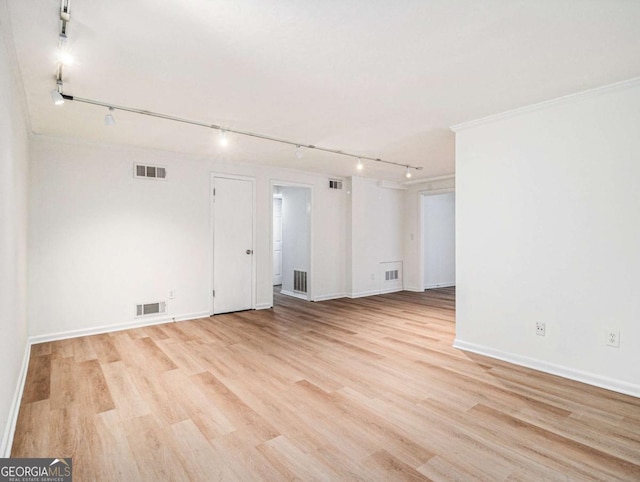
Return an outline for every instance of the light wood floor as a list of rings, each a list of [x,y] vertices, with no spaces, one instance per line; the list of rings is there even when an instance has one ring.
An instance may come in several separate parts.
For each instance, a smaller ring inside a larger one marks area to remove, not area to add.
[[[13,448],[13,457],[73,457],[75,481],[112,480],[365,480],[640,480],[640,400],[453,349],[454,325],[454,289],[441,289],[422,294],[405,292],[361,299],[308,303],[280,296],[274,310],[252,311],[36,345],[33,350]]]

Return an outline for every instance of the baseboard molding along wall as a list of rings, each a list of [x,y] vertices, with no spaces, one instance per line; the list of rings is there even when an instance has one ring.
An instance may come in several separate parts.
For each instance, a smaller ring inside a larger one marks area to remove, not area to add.
[[[210,313],[206,311],[180,315],[143,318],[124,323],[97,327],[60,332],[49,334],[32,336],[28,339],[31,344],[35,344],[72,338],[106,333],[167,323],[209,317]]]
[[[424,288],[425,290],[430,289],[443,288],[452,287],[456,286],[455,282],[450,283],[432,284],[430,284],[425,286]]]
[[[357,298],[377,295],[386,294],[403,291],[405,289],[402,287],[396,287],[385,290],[380,289],[376,290],[357,292],[349,294],[348,297],[353,299]]]
[[[501,351],[493,348],[466,342],[462,340],[455,339],[452,347],[462,350],[486,356],[554,375],[624,394],[640,398],[640,385],[597,375],[550,363],[541,360]]]
[[[286,290],[281,290],[280,293],[284,295],[289,296],[303,300],[307,301],[308,299],[307,295],[293,292]]]
[[[325,301],[329,300],[342,298],[346,297],[346,293],[342,292],[340,293],[329,294],[316,296],[316,297],[312,300],[317,302],[321,301]]]
[[[6,459],[10,457],[20,406],[26,380],[29,362],[30,358],[31,344],[29,340],[27,340],[21,367],[16,386],[13,399],[11,404],[8,418],[2,440],[2,444],[0,448],[0,456]]]

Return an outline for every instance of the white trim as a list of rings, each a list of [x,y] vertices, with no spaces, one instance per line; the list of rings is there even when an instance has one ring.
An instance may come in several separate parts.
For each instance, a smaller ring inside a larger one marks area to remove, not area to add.
[[[270,269],[269,274],[269,281],[273,282],[273,203],[274,189],[276,186],[281,187],[292,187],[305,188],[309,189],[310,195],[309,232],[309,250],[308,254],[309,266],[307,284],[307,295],[303,298],[297,295],[295,297],[309,301],[314,299],[313,293],[314,285],[314,228],[315,208],[314,204],[315,192],[315,185],[311,184],[288,181],[283,181],[273,178],[270,179],[269,204],[269,265]],[[281,293],[293,296],[290,292],[285,292],[281,290]],[[336,179],[345,182],[341,177]]]
[[[404,291],[404,287],[396,287],[388,289],[378,289],[374,290],[351,293],[346,296],[353,299],[358,298],[372,296],[392,293],[397,292]]]
[[[450,283],[436,284],[429,285],[425,285],[424,290],[431,289],[444,288],[456,286],[456,283],[454,282]]]
[[[268,302],[264,302],[262,303],[257,303],[255,309],[256,310],[260,310],[269,309],[273,307],[273,304]]]
[[[417,210],[419,218],[418,223],[418,280],[419,286],[424,286],[425,282],[425,232],[424,219],[425,215],[424,206],[424,197],[451,193],[455,193],[455,187],[446,188],[431,190],[420,190],[418,193],[418,203]],[[457,251],[454,245],[454,258],[457,258]],[[457,235],[457,223],[454,227],[455,234]],[[454,207],[454,222],[455,220],[455,205]],[[447,286],[455,286],[455,281],[454,283]],[[426,287],[423,289],[430,289]],[[443,285],[442,287],[447,287]]]
[[[350,293],[349,292],[348,297],[353,299],[363,297],[372,296],[381,294],[379,289],[375,289],[377,290],[364,291],[360,292]]]
[[[497,121],[530,112],[548,108],[556,105],[599,95],[613,91],[640,86],[640,77],[636,77],[631,79],[571,94],[511,110],[455,125],[449,128],[456,133],[465,129]]]
[[[404,290],[406,291],[417,292],[423,292],[424,290],[416,286],[405,286]]]
[[[343,292],[339,292],[339,293],[328,294],[316,296],[316,297],[312,300],[317,302],[343,298],[347,296],[347,294]]]
[[[408,190],[409,189],[405,184],[405,183],[395,181],[381,180],[382,181],[378,181],[378,187],[388,189],[404,190]]]
[[[432,182],[442,181],[451,179],[455,179],[455,173],[451,174],[434,177],[417,179],[403,182],[403,185],[408,186]]]
[[[23,359],[10,409],[2,440],[2,445],[0,449],[0,457],[7,458],[11,457],[11,451],[23,393],[27,375],[31,349],[31,343],[28,338],[25,348]]]
[[[297,293],[285,290],[281,290],[280,293],[281,294],[292,297],[300,299],[305,301],[309,301],[308,296],[300,293]]]
[[[577,370],[567,367],[546,362],[542,360],[536,359],[498,350],[490,347],[467,342],[456,338],[453,343],[453,347],[458,349],[475,353],[547,373],[595,386],[628,395],[640,398],[640,385],[631,383]]]
[[[444,194],[455,192],[455,187],[448,187],[446,188],[428,189],[419,191],[419,195],[422,196],[428,196]]]
[[[385,289],[381,289],[379,292],[379,294],[386,294],[393,293],[397,292],[404,291],[404,288],[402,287],[395,287],[393,288]]]
[[[28,341],[32,344],[47,342],[93,335],[113,332],[142,327],[168,323],[176,321],[183,321],[202,318],[208,318],[211,314],[207,311],[190,313],[174,316],[165,316],[152,318],[138,319],[128,322],[117,324],[59,332],[41,335],[31,336]]]

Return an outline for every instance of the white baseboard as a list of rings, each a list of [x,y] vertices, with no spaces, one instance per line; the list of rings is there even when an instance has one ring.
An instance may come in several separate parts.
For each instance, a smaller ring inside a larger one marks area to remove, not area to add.
[[[269,309],[273,307],[273,305],[272,304],[267,302],[268,303],[260,303],[256,304],[255,309],[256,310],[260,310]]]
[[[357,298],[385,294],[403,291],[403,287],[396,287],[390,288],[385,290],[381,289],[366,291],[352,293],[347,295],[350,298]]]
[[[380,290],[373,290],[369,291],[355,292],[348,294],[348,297],[353,299],[363,297],[371,296],[380,294]]]
[[[424,289],[426,290],[428,289],[443,288],[456,286],[456,283],[454,282],[450,283],[446,283],[434,284],[425,285]]]
[[[34,344],[59,340],[106,333],[167,323],[174,321],[181,321],[209,317],[210,313],[207,311],[202,312],[192,313],[171,316],[153,317],[149,318],[139,319],[124,323],[72,330],[42,335],[33,336],[29,338],[29,343]]]
[[[316,297],[312,300],[317,302],[321,301],[325,301],[335,299],[344,298],[346,295],[346,293],[342,292],[340,293],[329,294],[316,296]]]
[[[640,385],[631,383],[602,376],[551,363],[541,360],[506,352],[489,347],[463,341],[456,338],[453,344],[454,348],[475,353],[551,374],[595,386],[628,395],[640,398]]]
[[[30,357],[31,345],[27,339],[23,359],[10,409],[2,440],[2,444],[0,448],[0,457],[7,458],[11,457],[11,452],[20,406],[25,384]]]
[[[405,291],[416,292],[423,292],[424,290],[416,286],[405,286],[404,289]]]
[[[294,297],[303,300],[308,301],[308,299],[307,295],[302,294],[293,292],[286,290],[281,290],[280,293],[284,295]]]
[[[385,289],[379,291],[379,294],[387,294],[392,293],[399,292],[404,290],[403,287],[395,287],[393,288],[389,288],[385,290]]]

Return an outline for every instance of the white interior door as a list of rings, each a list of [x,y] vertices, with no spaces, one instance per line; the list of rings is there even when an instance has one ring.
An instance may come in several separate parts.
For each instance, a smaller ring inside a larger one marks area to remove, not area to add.
[[[253,181],[247,180],[214,177],[214,184],[215,191],[213,209],[214,223],[214,272],[213,276],[214,284],[214,314],[252,309],[253,269],[253,217],[254,213],[253,190]]]
[[[282,197],[275,197],[273,200],[273,286],[282,284]]]
[[[428,289],[455,285],[455,192],[422,196],[423,226],[423,258],[424,262],[423,271],[424,289]]]

